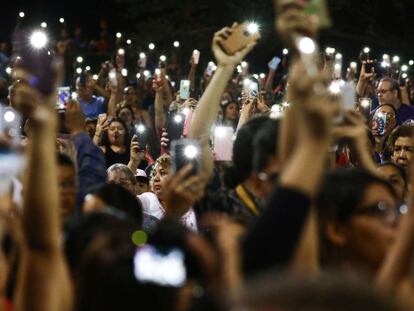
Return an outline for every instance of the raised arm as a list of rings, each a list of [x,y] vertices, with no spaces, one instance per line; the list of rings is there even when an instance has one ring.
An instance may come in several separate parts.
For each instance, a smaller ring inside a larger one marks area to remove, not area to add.
[[[55,109],[56,95],[52,95],[47,98],[41,96],[38,92],[26,85],[20,85],[17,90],[17,100],[21,106],[25,104],[32,111],[30,115],[32,127],[30,132],[31,142],[29,149],[28,168],[24,185],[23,226],[24,246],[22,250],[19,275],[17,285],[16,310],[50,311],[59,310],[71,310],[72,300],[70,281],[61,246],[61,232],[62,226],[59,216],[59,209],[56,154],[56,140],[55,135],[57,127],[57,122]]]
[[[200,100],[195,111],[188,137],[199,140],[202,144],[203,152],[203,169],[209,177],[213,169],[213,162],[210,148],[208,143],[211,129],[217,117],[220,107],[221,98],[226,86],[236,67],[248,53],[252,50],[256,43],[251,43],[242,50],[231,56],[227,55],[218,44],[232,33],[232,28],[226,27],[215,34],[213,41],[212,48],[218,64],[216,71]]]

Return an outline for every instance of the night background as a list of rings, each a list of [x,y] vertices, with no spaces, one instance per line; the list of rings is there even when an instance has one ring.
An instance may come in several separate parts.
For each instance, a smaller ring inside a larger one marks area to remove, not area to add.
[[[179,54],[189,59],[192,50],[196,48],[202,51],[203,62],[209,61],[209,47],[213,32],[226,25],[230,25],[234,21],[255,20],[260,24],[263,38],[249,59],[256,70],[264,70],[268,61],[276,54],[280,54],[283,47],[274,30],[274,16],[272,0],[240,0],[236,1],[222,0],[144,0],[137,1],[119,0],[98,1],[100,0],[74,1],[59,0],[61,1],[14,1],[3,7],[0,20],[0,39],[9,41],[19,12],[24,10],[26,23],[37,26],[43,21],[48,22],[48,30],[56,37],[61,26],[57,20],[61,17],[65,18],[68,30],[72,33],[75,26],[80,25],[88,39],[99,38],[99,22],[101,18],[107,19],[110,34],[114,36],[118,30],[133,41],[132,50],[147,52],[149,42],[155,42],[157,49],[153,52],[158,55],[170,53],[173,48],[172,43],[177,39],[181,44]],[[375,56],[378,57],[386,52],[392,55],[399,54],[406,62],[414,53],[413,36],[414,21],[411,17],[414,11],[414,2],[410,0],[381,1],[377,0],[332,0],[328,2],[334,26],[320,35],[322,47],[333,46],[344,55],[346,61],[355,60],[361,48],[367,45],[371,47]]]

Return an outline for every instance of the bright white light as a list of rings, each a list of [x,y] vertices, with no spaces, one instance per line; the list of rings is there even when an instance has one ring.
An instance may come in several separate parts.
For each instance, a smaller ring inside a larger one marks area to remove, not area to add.
[[[192,145],[189,145],[184,148],[184,154],[188,159],[192,159],[196,158],[198,154],[198,150],[196,146]]]
[[[267,76],[263,73],[262,73],[259,75],[260,79],[263,79]]]
[[[182,111],[183,114],[187,117],[189,114],[190,113],[190,109],[187,107],[185,107]]]
[[[42,28],[47,28],[47,23],[46,22],[42,22],[41,25]]]
[[[139,56],[141,60],[142,59],[147,57],[146,56],[145,53],[141,52]]]
[[[259,78],[260,77],[256,74],[253,74],[253,76],[257,81]]]
[[[155,44],[151,43],[148,45],[148,47],[150,50],[154,50],[155,48]]]
[[[5,69],[6,73],[10,75],[12,71],[13,70],[9,67],[8,67]]]
[[[407,79],[408,77],[407,73],[403,73],[402,76],[403,79]]]
[[[127,39],[126,43],[129,45],[133,42],[129,39]]]
[[[335,70],[340,70],[342,68],[341,64],[335,64],[334,67]]]
[[[336,50],[334,49],[336,48],[327,47],[325,51],[326,53],[326,54],[330,55],[334,54]]]
[[[336,82],[338,81],[334,81],[330,84],[329,88],[329,92],[334,95],[338,95],[341,91],[341,88],[340,83]]]
[[[25,13],[24,12],[20,12],[19,15],[20,18],[24,18],[25,17]]]
[[[363,50],[364,53],[369,53],[370,52],[370,48],[369,47],[365,47]]]
[[[63,24],[65,22],[64,18],[60,18],[59,21],[59,22]]]
[[[173,44],[174,47],[178,48],[180,45],[181,44],[177,41],[176,40]]]
[[[286,101],[285,100],[282,104],[282,105],[284,108],[288,108],[290,105],[291,104]]]
[[[385,68],[389,66],[389,63],[384,61],[381,63],[381,67]]]
[[[161,75],[161,71],[158,67],[156,70],[155,68],[155,75],[160,76]]]
[[[164,77],[168,80],[169,80],[169,76],[167,75]]]
[[[409,69],[407,65],[403,65],[401,68],[402,71],[405,72]]]
[[[144,71],[144,76],[147,77],[151,76],[150,75],[150,72],[147,70]]]
[[[226,134],[226,128],[221,126],[219,126],[215,128],[215,136],[218,138],[223,138]]]
[[[121,55],[125,55],[125,50],[121,48],[122,49],[118,49],[118,54]]]
[[[77,100],[78,98],[78,94],[76,92],[72,92],[71,97],[73,100]]]
[[[342,60],[343,57],[342,54],[338,53],[335,55],[335,59],[340,60]]]
[[[78,56],[76,60],[77,60],[78,63],[82,63],[83,61],[83,57],[79,56]]]
[[[183,122],[183,118],[182,115],[178,114],[177,113],[174,117],[174,122],[177,123],[181,123]]]
[[[161,62],[165,62],[166,60],[166,56],[165,55],[161,55],[159,59],[160,59]]]
[[[241,66],[239,64],[237,67],[237,71],[238,73],[242,73],[243,71]]]
[[[90,72],[91,68],[90,66],[86,66],[85,68],[88,72],[89,70]]]
[[[9,122],[9,123],[14,121],[16,116],[14,112],[9,110],[10,111],[5,112],[4,116],[4,120],[7,122]]]
[[[249,25],[248,23],[247,29],[250,34],[254,34],[254,33],[258,32],[259,28],[259,26],[255,23],[250,23]]]
[[[414,60],[410,60],[409,63],[410,66],[414,65]]]
[[[129,76],[128,75],[128,70],[124,68],[121,70],[121,75],[125,77]]]
[[[394,56],[392,60],[394,64],[395,63],[398,63],[400,61],[400,57],[398,56]]]
[[[301,53],[307,54],[311,54],[315,52],[316,48],[315,42],[310,38],[308,37],[305,37],[301,38],[298,44],[298,47]]]
[[[137,73],[136,78],[139,79],[141,78],[141,74],[139,73]]]
[[[285,50],[284,48],[282,52],[283,54],[284,55],[288,55],[289,54],[289,50],[285,48]]]
[[[140,124],[136,126],[136,128],[137,132],[142,134],[143,133],[144,133],[146,129],[144,125]]]
[[[371,103],[371,101],[369,99],[365,98],[363,99],[361,99],[360,104],[364,109],[366,109],[370,107]]]
[[[351,62],[350,64],[350,68],[354,70],[358,69],[357,68],[357,63],[355,62]]]
[[[275,119],[279,119],[283,117],[284,113],[283,108],[279,105],[276,104],[271,107],[271,111],[270,118]]]
[[[116,33],[116,38],[118,38],[118,39],[122,37],[122,34],[119,32]]]
[[[31,35],[30,40],[31,44],[34,48],[39,49],[44,48],[47,43],[48,39],[45,33],[40,31],[36,31]]]
[[[77,74],[81,74],[82,72],[82,68],[79,68],[79,66],[76,70],[76,71]]]
[[[108,74],[109,78],[109,79],[113,80],[117,78],[116,73],[117,72],[112,71]]]
[[[98,75],[96,74],[93,75],[93,80],[98,80]]]
[[[247,78],[243,80],[243,85],[246,87],[250,86],[250,85],[252,82],[252,80],[251,80]]]

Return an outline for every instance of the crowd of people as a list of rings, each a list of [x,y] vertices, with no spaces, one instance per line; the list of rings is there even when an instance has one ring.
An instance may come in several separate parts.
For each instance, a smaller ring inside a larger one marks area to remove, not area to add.
[[[115,44],[114,58],[102,61],[96,72],[73,50],[85,46],[78,30],[72,40],[63,28],[60,38],[51,44],[37,31],[35,41],[22,29],[17,29],[11,55],[1,46],[0,70],[8,71],[3,81],[9,93],[0,111],[0,310],[82,311],[131,310],[367,310],[408,310],[414,308],[414,208],[414,164],[411,160],[414,149],[414,87],[409,66],[385,54],[381,63],[373,58],[368,48],[362,50],[358,64],[352,63],[346,71],[342,62],[343,56],[332,49],[318,52],[316,40],[320,26],[308,12],[303,1],[275,0],[277,28],[288,50],[271,60],[266,74],[251,74],[245,58],[261,38],[254,24],[235,24],[215,32],[212,42],[213,61],[202,69],[198,50],[189,55],[189,67],[181,68],[164,56],[155,62],[142,53],[126,63],[126,46]],[[29,47],[17,40],[19,32],[25,32]],[[96,46],[110,50],[110,44],[103,46],[105,31]]]

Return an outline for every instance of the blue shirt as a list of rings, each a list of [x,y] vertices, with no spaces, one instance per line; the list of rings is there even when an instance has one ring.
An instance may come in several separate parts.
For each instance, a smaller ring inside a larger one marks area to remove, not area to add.
[[[94,95],[93,94],[91,101],[89,102],[84,101],[81,99],[79,100],[81,108],[87,118],[97,118],[99,114],[106,113],[107,113],[107,110],[104,97],[98,97]]]
[[[411,106],[405,104],[401,104],[400,108],[397,111],[396,119],[397,125],[398,126],[402,124],[406,121],[409,120],[414,119],[414,108]],[[372,107],[371,111],[374,112],[379,108],[379,102],[377,97],[374,97],[372,102]]]

